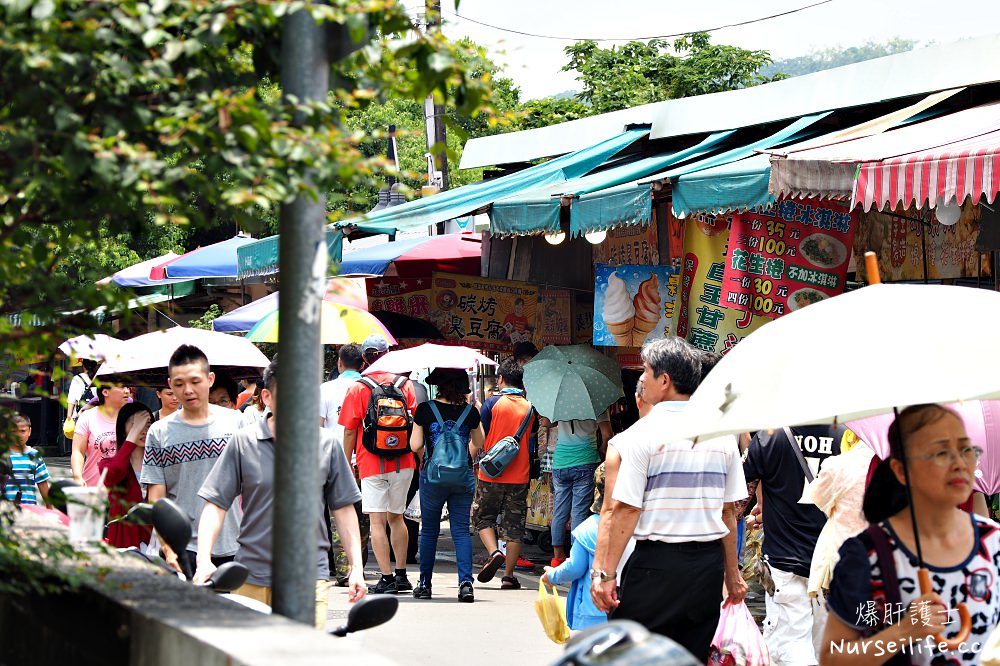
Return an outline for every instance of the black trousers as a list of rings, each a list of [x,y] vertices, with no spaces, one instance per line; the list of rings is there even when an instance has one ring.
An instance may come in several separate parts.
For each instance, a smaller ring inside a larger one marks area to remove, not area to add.
[[[719,621],[724,569],[722,541],[673,543],[643,540],[637,543],[636,548],[625,569],[619,593],[620,604],[611,614],[611,619],[629,619],[638,622],[652,632],[668,637],[682,646],[701,662],[705,662]]]

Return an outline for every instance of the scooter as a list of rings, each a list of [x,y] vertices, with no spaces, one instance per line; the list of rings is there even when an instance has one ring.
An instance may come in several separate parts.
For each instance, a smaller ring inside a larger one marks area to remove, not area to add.
[[[137,505],[128,512],[135,510],[135,519],[140,520],[148,516],[160,537],[176,552],[182,552],[189,542],[191,533],[190,520],[183,509],[173,501],[164,498],[151,505]],[[350,608],[346,622],[328,633],[340,637],[380,625],[393,618],[398,609],[398,599],[392,596],[364,597]],[[204,585],[220,593],[234,591],[245,581],[249,572],[244,565],[234,562],[229,562],[219,567]],[[262,613],[271,614],[271,608],[265,604],[240,595],[222,594],[225,598]],[[181,563],[188,581],[193,577],[193,573],[187,570],[186,562]]]
[[[590,628],[571,638],[562,657],[553,662],[552,666],[703,666],[700,662],[681,646],[668,638],[650,632],[638,623],[628,620],[613,620],[607,624]]]

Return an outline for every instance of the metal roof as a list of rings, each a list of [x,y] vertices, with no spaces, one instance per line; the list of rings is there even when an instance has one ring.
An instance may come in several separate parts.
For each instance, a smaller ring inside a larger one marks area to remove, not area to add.
[[[739,90],[664,101],[541,128],[474,139],[467,142],[460,165],[462,169],[528,161],[570,152],[618,134],[629,124],[652,124],[651,139],[665,138],[759,125],[835,109],[853,107],[959,87],[1000,81],[1000,58],[992,57],[1000,51],[1000,34],[943,44]]]

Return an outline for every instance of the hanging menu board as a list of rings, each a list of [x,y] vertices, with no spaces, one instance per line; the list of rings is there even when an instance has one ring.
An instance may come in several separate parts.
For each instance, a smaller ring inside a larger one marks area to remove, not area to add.
[[[766,317],[774,318],[843,292],[857,224],[857,216],[835,202],[814,200],[782,200],[771,207],[733,215],[728,254],[723,281],[722,304],[726,307]]]

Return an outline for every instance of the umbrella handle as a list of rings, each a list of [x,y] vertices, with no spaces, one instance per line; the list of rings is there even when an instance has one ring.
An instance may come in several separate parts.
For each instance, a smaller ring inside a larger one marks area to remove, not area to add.
[[[958,611],[961,627],[959,633],[954,637],[950,639],[945,639],[943,635],[935,635],[935,640],[939,645],[944,644],[948,650],[955,650],[968,639],[971,631],[971,619],[967,606],[963,603],[959,603],[956,607]],[[921,594],[926,594],[934,591],[927,568],[920,568],[918,571],[919,586]]]

